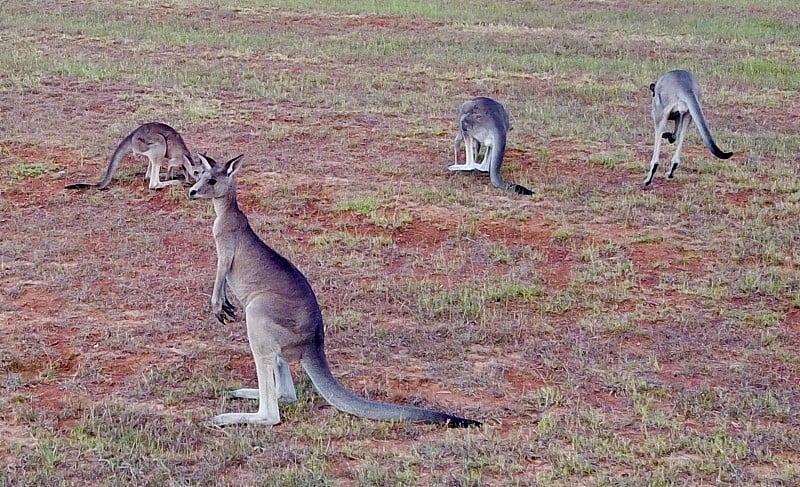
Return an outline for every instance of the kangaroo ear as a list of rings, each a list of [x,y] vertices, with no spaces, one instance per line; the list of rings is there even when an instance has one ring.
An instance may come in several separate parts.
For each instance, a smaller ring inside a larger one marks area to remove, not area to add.
[[[213,158],[210,162],[206,155],[204,154],[197,154],[197,158],[205,168],[207,171],[211,171],[213,167]]]
[[[226,164],[226,172],[229,177],[231,177],[241,168],[244,154],[241,154],[230,160]]]
[[[654,96],[655,94],[655,83],[651,83],[649,87],[650,91],[651,91],[651,95]]]

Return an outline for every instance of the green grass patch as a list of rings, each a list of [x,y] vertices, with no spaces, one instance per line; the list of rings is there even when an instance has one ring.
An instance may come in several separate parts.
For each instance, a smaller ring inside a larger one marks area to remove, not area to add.
[[[13,179],[20,180],[35,178],[40,178],[46,176],[51,173],[58,170],[58,166],[51,163],[38,163],[20,162],[12,165],[7,169],[9,174]]]

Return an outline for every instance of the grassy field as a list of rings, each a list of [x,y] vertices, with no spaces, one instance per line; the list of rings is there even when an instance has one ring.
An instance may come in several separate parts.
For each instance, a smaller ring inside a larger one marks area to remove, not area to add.
[[[0,485],[224,485],[625,486],[800,485],[800,186],[796,155],[800,150],[800,5],[788,0],[585,1],[244,1],[44,2],[0,1],[0,456]],[[222,160],[244,152],[247,161],[239,180],[239,201],[263,239],[298,265],[315,288],[326,320],[328,353],[334,374],[350,389],[373,399],[425,406],[481,420],[484,428],[468,430],[359,420],[328,407],[295,363],[299,403],[282,408],[283,423],[275,427],[209,427],[205,420],[222,411],[254,411],[256,403],[225,399],[225,390],[256,384],[243,322],[221,325],[209,313],[215,262],[209,203],[188,201],[184,190],[147,190],[144,159],[127,159],[108,191],[65,191],[65,183],[99,179],[114,146],[138,124],[156,119],[179,128],[190,148]],[[675,180],[658,173],[652,187],[642,187],[652,149],[649,86],[664,70],[693,70],[704,88],[704,111],[719,146],[736,154],[727,162],[712,158],[693,127]],[[503,175],[536,191],[531,198],[495,190],[483,176],[448,173],[457,106],[476,94],[501,100],[513,118]]]

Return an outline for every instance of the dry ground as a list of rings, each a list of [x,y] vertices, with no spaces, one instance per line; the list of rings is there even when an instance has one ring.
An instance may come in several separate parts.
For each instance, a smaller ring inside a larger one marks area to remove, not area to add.
[[[673,13],[659,2],[553,2],[531,7],[524,2],[453,9],[448,3],[320,6],[221,2],[202,7],[191,2],[0,3],[0,111],[0,420],[0,485],[800,485],[800,273],[797,151],[800,80],[785,67],[798,65],[798,10],[779,2],[766,4],[689,2],[681,14],[697,20],[686,27],[656,26],[651,19]],[[282,409],[284,423],[274,428],[210,428],[203,421],[222,410],[252,410],[256,405],[224,400],[224,391],[256,381],[242,322],[221,326],[208,313],[215,261],[209,203],[188,201],[183,190],[148,191],[143,160],[128,158],[108,191],[66,191],[67,182],[98,179],[115,144],[139,123],[160,120],[179,128],[191,148],[221,159],[245,152],[247,165],[239,181],[240,202],[263,239],[298,265],[315,288],[326,318],[329,355],[336,377],[369,398],[434,407],[485,421],[485,428],[469,431],[355,420],[326,406],[296,367],[300,404]],[[642,187],[651,145],[648,83],[675,66],[695,70],[707,88],[706,113],[721,148],[737,152],[731,161],[714,161],[694,131],[674,181],[659,174],[651,188]],[[533,198],[493,190],[485,177],[448,173],[456,107],[464,98],[480,94],[497,96],[514,118],[505,177],[535,189]],[[703,20],[711,8],[719,24]]]

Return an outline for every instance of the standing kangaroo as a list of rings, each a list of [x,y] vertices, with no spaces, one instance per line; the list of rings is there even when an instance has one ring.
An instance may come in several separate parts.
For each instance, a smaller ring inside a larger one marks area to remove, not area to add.
[[[447,168],[452,171],[468,171],[477,170],[483,172],[489,172],[491,181],[495,187],[525,195],[532,195],[532,191],[522,185],[506,183],[503,179],[500,171],[506,148],[507,134],[510,127],[508,114],[502,104],[491,98],[485,97],[477,97],[464,102],[459,109],[458,118],[459,127],[453,143],[454,155],[454,164]],[[464,164],[458,164],[458,152],[461,142],[465,144],[466,159]],[[487,147],[483,160],[480,165],[475,162],[481,145]]]
[[[654,151],[650,164],[650,170],[643,184],[650,185],[659,164],[660,150],[662,137],[672,143],[677,140],[677,145],[671,163],[671,167],[667,176],[671,179],[680,163],[680,154],[689,124],[694,120],[705,144],[715,157],[722,159],[729,159],[734,153],[722,151],[716,144],[708,128],[700,105],[701,91],[698,81],[690,72],[683,70],[676,70],[665,73],[656,82],[650,85],[652,96],[652,116],[654,123],[655,136]],[[665,132],[667,124],[671,119],[675,123],[673,132]]]
[[[188,192],[189,199],[212,199],[216,217],[213,226],[217,255],[217,271],[211,299],[212,310],[221,322],[234,316],[235,308],[227,298],[226,283],[244,308],[248,338],[256,366],[258,389],[239,389],[231,392],[231,397],[259,399],[259,408],[257,413],[230,413],[214,416],[211,421],[215,426],[246,423],[275,425],[280,422],[278,399],[282,398],[292,402],[296,401],[295,389],[287,361],[299,359],[316,388],[326,401],[342,411],[360,417],[379,420],[408,420],[447,424],[451,427],[480,426],[480,422],[420,408],[381,403],[364,399],[345,389],[333,376],[327,362],[324,345],[324,327],[320,309],[312,288],[302,273],[290,262],[264,243],[255,233],[237,203],[234,176],[243,164],[241,155],[220,166],[210,157],[197,155],[206,170]]]
[[[183,168],[187,179],[191,178],[193,182],[198,180],[203,168],[199,164],[195,165],[190,152],[181,136],[175,129],[164,123],[153,122],[144,124],[140,126],[123,139],[112,154],[106,173],[102,181],[96,184],[86,183],[76,183],[65,186],[69,189],[82,189],[94,187],[101,190],[106,189],[124,157],[131,152],[137,155],[144,155],[149,159],[148,168],[144,177],[149,180],[149,189],[160,189],[171,185],[182,186],[181,182],[176,180],[160,181],[160,169],[165,156],[169,159],[167,165],[167,178],[173,178],[173,170]]]

